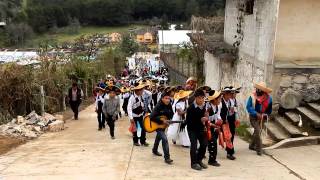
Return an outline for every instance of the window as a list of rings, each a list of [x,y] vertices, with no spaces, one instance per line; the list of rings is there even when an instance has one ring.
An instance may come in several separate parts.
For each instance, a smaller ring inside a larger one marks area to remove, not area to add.
[[[254,5],[254,1],[256,0],[246,0],[245,9],[246,14],[249,15],[253,14]]]

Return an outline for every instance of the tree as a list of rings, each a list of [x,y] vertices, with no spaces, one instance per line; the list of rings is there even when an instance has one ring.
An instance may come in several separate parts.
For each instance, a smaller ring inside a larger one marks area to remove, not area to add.
[[[27,24],[25,23],[20,23],[18,24],[10,24],[6,27],[6,31],[8,35],[9,39],[9,44],[12,45],[21,45],[25,43],[26,41],[27,40],[31,38],[33,34],[32,28]]]
[[[120,49],[123,51],[126,56],[130,56],[134,54],[139,48],[138,42],[137,44],[130,36],[126,34],[127,35],[124,35],[120,45]]]
[[[200,10],[199,9],[199,5],[197,1],[195,0],[191,0],[187,3],[185,11],[186,17],[190,17],[189,18],[193,15],[198,15]]]

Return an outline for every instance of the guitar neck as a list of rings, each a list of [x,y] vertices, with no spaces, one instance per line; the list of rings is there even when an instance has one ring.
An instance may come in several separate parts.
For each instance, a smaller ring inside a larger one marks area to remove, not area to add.
[[[170,121],[170,123],[182,123],[184,121]]]

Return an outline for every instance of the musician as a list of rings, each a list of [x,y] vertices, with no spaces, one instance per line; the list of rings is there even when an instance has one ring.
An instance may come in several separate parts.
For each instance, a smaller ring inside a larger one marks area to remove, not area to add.
[[[129,118],[131,123],[135,123],[136,127],[137,128],[138,128],[138,124],[139,122],[140,126],[143,124],[144,108],[143,97],[142,99],[143,90],[145,86],[141,84],[137,83],[136,82],[132,88],[132,89],[134,92],[129,99],[128,103],[128,107],[127,109]],[[149,146],[149,145],[146,141],[146,133],[144,129],[142,128],[140,140],[141,145],[144,146]],[[140,146],[139,142],[139,139],[137,135],[137,132],[134,132],[133,135],[133,142],[135,146]]]
[[[207,169],[207,165],[205,165],[202,161],[205,155],[207,146],[207,139],[204,125],[208,120],[209,119],[205,117],[206,110],[205,105],[205,94],[203,90],[199,89],[197,89],[194,93],[194,98],[195,100],[190,105],[187,110],[186,123],[182,125],[187,125],[188,134],[190,139],[191,144],[190,149],[191,164],[191,168],[196,170]],[[199,149],[197,148],[198,142],[198,140],[200,145]]]
[[[98,130],[101,131],[103,127],[104,129],[105,127],[105,116],[103,112],[104,98],[106,94],[105,93],[105,89],[100,87],[97,87],[96,90],[98,92],[96,98],[95,106],[96,108],[95,110],[97,114],[98,126]]]
[[[110,129],[110,135],[112,139],[115,139],[114,134],[115,122],[120,111],[120,99],[117,95],[117,92],[121,91],[115,86],[111,86],[107,87],[110,93],[104,98],[103,111],[103,112],[106,118],[107,123]]]
[[[251,150],[255,150],[257,154],[257,155],[261,156],[262,154],[262,145],[260,133],[263,120],[266,120],[267,116],[269,116],[272,112],[272,98],[270,94],[272,91],[272,89],[268,88],[264,82],[259,82],[261,83],[254,83],[255,91],[248,99],[247,103],[246,108],[249,114],[250,122],[253,128],[254,128],[254,132],[252,141],[249,146],[250,151]]]
[[[222,92],[223,92],[222,105],[220,115],[223,121],[223,125],[224,124],[228,123],[230,132],[231,134],[231,141],[233,145],[235,133],[236,114],[235,116],[234,108],[232,108],[232,104],[231,100],[233,96],[233,91],[234,91],[232,86],[227,86],[229,87],[225,87]],[[226,150],[227,154],[227,158],[230,160],[234,160],[237,158],[233,155],[235,154],[234,146],[233,148],[229,148],[227,145]]]
[[[150,120],[155,122],[159,124],[163,124],[164,123],[168,125],[169,125],[169,120],[172,119],[174,113],[173,112],[172,107],[170,103],[170,92],[166,91],[165,90],[162,94],[161,99],[157,104],[152,112],[150,116]],[[166,134],[165,133],[165,129],[157,129],[156,131],[157,133],[152,151],[154,155],[158,156],[162,156],[162,154],[158,152],[158,147],[161,140],[162,142],[162,146],[164,154],[165,163],[170,164],[174,161],[171,158],[170,160],[169,146]],[[167,119],[163,121],[160,119],[162,115],[163,116]]]
[[[176,93],[174,98],[175,100],[175,102],[173,106],[174,115],[172,120],[175,121],[185,121],[187,107],[188,107],[187,99],[190,94],[193,92],[191,91],[187,91],[181,90],[177,93]],[[186,147],[188,147],[190,146],[190,142],[189,137],[187,133],[187,128],[181,128],[181,124],[175,123],[169,126],[167,133],[169,139],[172,139],[173,144],[176,144],[177,140],[182,146]]]
[[[211,127],[210,131],[211,131],[212,138],[208,143],[209,158],[208,163],[210,165],[218,167],[221,165],[216,161],[217,154],[217,148],[218,150],[217,142],[219,134],[219,129],[222,124],[222,119],[220,115],[221,107],[221,97],[222,95],[220,91],[211,90],[208,94],[208,99],[207,108],[207,112],[209,116]]]

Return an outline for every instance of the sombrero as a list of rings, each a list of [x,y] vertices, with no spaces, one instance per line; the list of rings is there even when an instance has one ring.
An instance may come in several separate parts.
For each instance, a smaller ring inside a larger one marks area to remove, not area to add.
[[[148,80],[145,79],[138,82],[146,87],[146,86],[150,86],[153,84]]]
[[[198,88],[207,92],[211,91],[211,88],[208,86],[201,86],[203,87]]]
[[[196,81],[198,80],[194,77],[189,77],[186,82],[187,85],[190,81],[198,82]]]
[[[125,93],[129,91],[129,89],[128,88],[123,86],[120,90],[121,90],[122,93]]]
[[[270,93],[272,92],[272,89],[267,87],[266,84],[267,83],[262,82],[258,82],[260,83],[254,83],[254,88],[258,89],[264,92],[269,94]]]
[[[132,89],[133,90],[140,90],[144,88],[146,86],[144,85],[139,83],[135,83]]]
[[[234,90],[232,86],[228,86],[223,88],[222,93],[230,93],[234,91]]]
[[[106,87],[106,91],[110,92],[113,91],[117,93],[121,92],[121,90],[116,86],[112,86],[114,85]]]
[[[218,91],[212,90],[209,92],[209,96],[207,97],[208,101],[211,101],[217,98],[221,95],[221,91]]]
[[[189,96],[192,92],[193,91],[188,91],[180,90],[179,92],[175,93],[174,98],[175,99],[177,100],[185,98]]]

